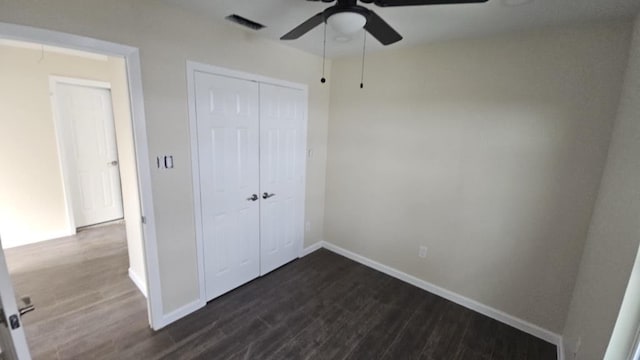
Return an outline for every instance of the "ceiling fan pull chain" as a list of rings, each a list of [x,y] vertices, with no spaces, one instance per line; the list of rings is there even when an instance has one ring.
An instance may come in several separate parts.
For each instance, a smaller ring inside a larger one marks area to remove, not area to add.
[[[363,37],[363,46],[362,57],[361,76],[361,81],[360,86],[361,90],[363,88],[364,74],[365,59],[366,43],[366,31],[363,31],[364,36]]]
[[[327,28],[327,24],[325,21],[324,26],[324,31],[323,50],[323,57],[322,70],[322,74],[321,83],[325,83],[326,82],[325,73],[326,50],[326,38]]]

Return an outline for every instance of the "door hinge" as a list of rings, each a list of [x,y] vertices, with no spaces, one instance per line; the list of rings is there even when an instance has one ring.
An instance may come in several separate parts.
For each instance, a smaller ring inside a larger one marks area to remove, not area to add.
[[[146,224],[147,222],[146,223],[146,218],[145,216],[141,216],[141,222],[142,224]]]

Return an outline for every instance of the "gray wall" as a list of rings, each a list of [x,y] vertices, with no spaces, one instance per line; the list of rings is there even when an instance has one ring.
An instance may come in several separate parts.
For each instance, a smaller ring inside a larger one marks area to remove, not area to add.
[[[439,44],[367,55],[364,90],[359,89],[360,61],[358,57],[334,60],[331,75],[331,105],[328,147],[325,235],[327,241],[527,321],[558,334],[562,332],[605,160],[628,55],[631,23],[606,23],[525,34]],[[419,245],[429,246],[427,259],[418,258]]]
[[[631,286],[626,308],[621,314],[618,335],[606,357],[611,360],[624,359],[638,324],[640,305],[638,297],[638,274],[635,275],[635,283],[628,282],[635,262],[640,240],[640,18],[636,23],[630,58],[604,175],[585,247],[584,253],[564,333],[566,346],[567,359],[572,359],[578,340],[581,344],[577,354],[578,359],[602,359],[608,346],[627,286]]]

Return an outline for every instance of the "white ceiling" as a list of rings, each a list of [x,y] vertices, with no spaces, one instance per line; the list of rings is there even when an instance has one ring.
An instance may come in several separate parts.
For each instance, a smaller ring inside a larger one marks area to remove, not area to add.
[[[629,19],[640,11],[640,0],[490,0],[486,3],[477,4],[422,6],[380,8],[370,4],[359,4],[374,10],[405,38],[399,42],[385,47],[370,36],[367,40],[367,52],[440,41],[535,29],[545,27],[588,22],[600,20]],[[300,0],[164,0],[163,1],[207,16],[216,21],[225,21],[224,17],[233,13],[265,25],[257,34],[276,41],[283,35],[313,15],[334,4]],[[362,50],[362,32],[356,34],[347,42],[336,41],[338,34],[327,28],[327,57],[333,57],[360,54]],[[317,27],[297,40],[280,41],[284,44],[322,56],[323,30],[322,25]]]

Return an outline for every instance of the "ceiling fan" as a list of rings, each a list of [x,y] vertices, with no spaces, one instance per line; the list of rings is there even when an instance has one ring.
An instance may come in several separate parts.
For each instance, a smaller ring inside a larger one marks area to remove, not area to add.
[[[384,45],[389,45],[401,40],[402,36],[397,32],[378,15],[373,11],[363,6],[358,5],[356,0],[338,0],[335,5],[329,7],[310,18],[283,36],[282,35],[281,40],[292,40],[300,37],[317,26],[324,22],[328,24],[337,31],[345,35],[354,33],[363,28]],[[363,3],[372,3],[380,7],[451,4],[482,3],[489,0],[359,0]],[[337,0],[307,0],[308,1],[321,1],[327,3],[332,2]]]

